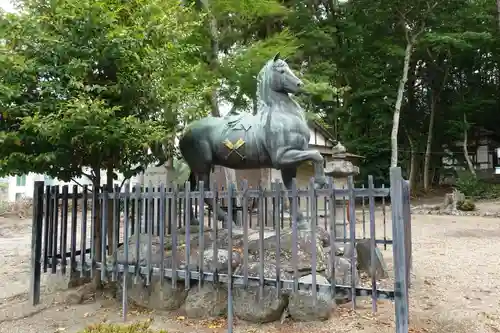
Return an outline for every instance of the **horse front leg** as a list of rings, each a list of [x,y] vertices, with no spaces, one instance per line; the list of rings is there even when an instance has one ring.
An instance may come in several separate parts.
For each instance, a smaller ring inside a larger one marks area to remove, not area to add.
[[[321,188],[326,186],[327,184],[326,178],[324,170],[324,159],[322,155],[316,150],[303,150],[295,149],[288,147],[284,147],[278,149],[275,155],[273,163],[280,169],[294,168],[302,162],[307,161],[312,161],[314,168],[314,180],[316,188]]]

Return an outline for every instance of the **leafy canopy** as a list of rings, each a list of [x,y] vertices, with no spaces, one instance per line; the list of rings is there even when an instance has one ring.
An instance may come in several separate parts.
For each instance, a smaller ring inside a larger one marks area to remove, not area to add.
[[[198,47],[190,38],[201,25],[200,17],[189,7],[180,7],[177,0],[134,0],[130,1],[60,0],[54,1],[26,0],[16,3],[22,10],[17,14],[2,13],[0,17],[0,34],[5,37],[0,56],[0,71],[1,79],[0,108],[4,116],[0,134],[0,174],[36,172],[67,180],[81,174],[82,167],[90,167],[94,170],[113,168],[129,176],[133,165],[148,165],[154,158],[146,154],[148,146],[174,135],[184,115],[182,106],[200,99],[200,76],[196,74],[204,69],[197,59]]]

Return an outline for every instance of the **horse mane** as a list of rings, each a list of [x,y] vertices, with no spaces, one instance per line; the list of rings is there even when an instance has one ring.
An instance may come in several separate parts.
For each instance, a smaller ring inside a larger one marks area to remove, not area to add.
[[[274,60],[272,59],[266,63],[260,71],[257,77],[257,87],[256,91],[257,105],[257,113],[260,113],[268,107],[269,107],[272,101],[273,97],[273,93],[279,93],[272,90],[271,85],[272,78],[273,72]],[[291,102],[300,107],[288,94],[283,94],[289,98]]]
[[[260,111],[264,107],[269,104],[269,100],[270,80],[270,76],[267,72],[272,69],[272,60],[269,60],[259,72],[257,79],[257,87],[256,91],[257,105],[257,110]]]

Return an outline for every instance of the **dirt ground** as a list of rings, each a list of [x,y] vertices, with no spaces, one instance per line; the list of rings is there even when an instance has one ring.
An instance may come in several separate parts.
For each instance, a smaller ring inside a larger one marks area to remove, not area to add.
[[[500,333],[500,257],[498,250],[500,239],[500,218],[456,216],[412,215],[413,252],[414,262],[412,285],[410,293],[410,332],[463,333]],[[86,325],[104,321],[121,323],[121,306],[105,295],[98,295],[96,299],[81,305],[70,306],[63,302],[68,291],[57,291],[50,276],[43,276],[41,304],[33,308],[27,301],[31,231],[30,220],[0,218],[0,333],[29,333],[80,332]],[[351,311],[349,305],[337,308],[329,321],[322,323],[294,323],[286,320],[283,324],[250,325],[236,321],[235,332],[339,332],[381,333],[394,331],[394,308],[390,301],[379,301],[377,315],[371,315],[370,301],[361,299],[355,312]],[[226,332],[219,322],[189,320],[174,314],[143,312],[131,309],[128,318],[129,322],[152,319],[152,327],[165,329],[169,332]],[[477,205],[481,210],[500,211],[500,202],[488,202]],[[387,251],[382,251],[388,261],[392,256],[390,246]],[[388,227],[388,236],[392,232]]]

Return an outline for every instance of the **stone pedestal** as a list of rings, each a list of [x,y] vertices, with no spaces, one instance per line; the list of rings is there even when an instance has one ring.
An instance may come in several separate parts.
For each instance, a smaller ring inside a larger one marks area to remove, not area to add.
[[[336,146],[332,148],[333,154],[331,160],[326,163],[325,175],[333,177],[335,186],[337,189],[347,188],[348,184],[348,176],[359,174],[359,167],[355,166],[351,161],[347,160],[348,155],[351,156],[355,156],[347,153],[345,148],[339,141]],[[339,238],[348,237],[348,231],[347,229],[347,234],[344,230],[343,214],[340,208],[336,217],[337,221],[336,226],[336,237]],[[349,212],[349,202],[347,197],[337,197],[337,202],[344,200],[345,201],[346,217],[346,221],[350,221]]]

